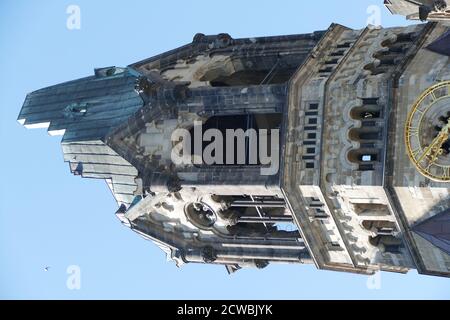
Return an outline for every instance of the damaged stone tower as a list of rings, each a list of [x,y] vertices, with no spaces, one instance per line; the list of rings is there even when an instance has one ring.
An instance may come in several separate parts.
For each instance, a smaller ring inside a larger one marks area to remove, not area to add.
[[[441,24],[430,22],[408,27],[354,30],[335,24],[326,30],[309,34],[236,39],[227,34],[211,35],[197,34],[189,44],[123,68],[111,67],[96,69],[94,75],[38,90],[27,95],[18,119],[26,128],[46,127],[51,135],[62,135],[62,149],[72,173],[84,177],[105,179],[118,204],[117,216],[123,224],[160,247],[178,265],[191,262],[222,264],[231,273],[243,267],[253,266],[262,268],[271,263],[313,263],[320,269],[370,274],[378,270],[406,272],[413,267],[423,274],[450,276],[450,146],[449,137],[450,97],[449,28]],[[182,141],[173,141],[172,136],[176,128],[192,131],[195,122],[200,123],[202,132],[212,128],[224,132],[228,129],[279,129],[276,152],[279,159],[279,168],[275,174],[261,175],[262,161],[251,162],[250,148],[244,148],[243,163],[175,164],[172,160],[172,153]]]

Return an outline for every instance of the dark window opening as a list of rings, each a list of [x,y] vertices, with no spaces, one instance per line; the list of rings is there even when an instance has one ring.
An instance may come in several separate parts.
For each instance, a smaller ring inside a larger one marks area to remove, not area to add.
[[[319,72],[320,73],[328,73],[333,71],[333,67],[325,67],[327,68],[320,69]]]
[[[371,164],[362,164],[364,165],[359,165],[359,171],[372,171],[374,170],[374,166]]]
[[[218,212],[219,216],[223,219],[229,220],[234,222],[226,228],[233,236],[247,236],[251,233],[253,237],[278,238],[283,239],[287,238],[298,237],[298,230],[293,221],[291,214],[286,208],[285,201],[281,198],[269,196],[220,196],[214,195],[215,201],[221,202],[227,204],[227,208]]]
[[[252,85],[269,84],[281,84],[287,82],[295,71],[297,69],[279,69],[257,70],[250,69],[238,71],[229,75],[225,75],[217,77],[209,81],[211,86],[215,87],[232,86]],[[207,81],[207,78],[202,78],[201,81]]]
[[[329,55],[332,56],[340,56],[344,55],[345,51],[346,50],[338,50],[333,52]]]
[[[378,160],[378,154],[372,151],[373,152],[365,152],[361,150],[351,150],[348,154],[348,159],[352,162],[358,163],[361,162],[373,162]]]
[[[360,146],[362,149],[372,149],[376,148],[376,145],[373,143],[361,143]]]
[[[362,122],[362,126],[361,126],[362,128],[367,127],[374,127],[376,126],[376,122],[372,120],[363,120]]]
[[[306,162],[305,167],[309,169],[309,168],[313,169],[314,167],[314,162]]]
[[[378,103],[378,98],[362,98],[363,104],[368,104],[377,105]]]
[[[277,54],[257,55],[249,54],[246,56],[233,56],[222,63],[218,63],[211,67],[200,79],[202,81],[209,81],[211,85],[216,87],[227,86],[259,85],[264,84],[279,84],[286,83],[293,75],[305,58],[305,54],[291,54],[284,56],[280,56]]]
[[[241,70],[243,71],[238,71],[230,75],[222,76],[217,77],[210,81],[210,85],[214,87],[234,86],[245,85],[259,85],[263,81],[267,74],[267,71],[249,70]]]
[[[362,140],[378,140],[380,137],[380,133],[378,132],[363,132],[359,134],[359,138]]]
[[[223,163],[218,163],[212,164],[213,166],[240,165],[261,165],[261,160],[259,154],[260,150],[260,129],[267,129],[267,144],[266,148],[268,157],[271,157],[271,142],[272,138],[271,133],[272,128],[280,130],[282,117],[280,113],[269,113],[267,114],[245,114],[237,115],[213,116],[203,123],[201,131],[202,135],[209,129],[218,129],[221,133],[223,140],[223,147],[222,151],[223,157]],[[241,129],[245,132],[252,129],[256,131],[256,141],[253,141],[253,148],[251,139],[249,135],[245,135],[245,149],[238,145],[238,138],[234,137],[234,158],[232,163],[227,164],[227,136],[226,132],[228,129],[235,130]],[[191,144],[191,153],[194,154],[194,147],[196,138],[194,127],[190,128]],[[205,148],[214,141],[202,141],[202,159]],[[237,161],[243,157],[245,160],[243,164]],[[244,156],[241,154],[243,149],[245,153]],[[217,156],[213,151],[212,156]],[[254,159],[256,159],[256,163],[252,163]]]
[[[327,65],[333,65],[338,63],[338,59],[331,59],[333,60],[328,60],[324,63]]]
[[[375,127],[366,127],[364,128],[354,128],[349,131],[349,138],[354,141],[363,141],[365,142],[377,140],[381,139],[381,128]]]
[[[339,49],[345,48],[349,48],[351,46],[351,42],[346,42],[342,44],[339,44],[335,47],[337,48],[341,48]]]
[[[363,154],[359,156],[359,160],[363,162],[368,162],[377,161],[377,155],[375,154]]]

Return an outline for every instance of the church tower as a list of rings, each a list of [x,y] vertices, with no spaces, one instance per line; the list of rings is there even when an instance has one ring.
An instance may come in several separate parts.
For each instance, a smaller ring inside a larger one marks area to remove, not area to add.
[[[311,263],[322,269],[369,274],[381,270],[404,273],[413,268],[424,274],[450,276],[450,97],[449,28],[442,24],[431,22],[407,27],[353,30],[334,23],[326,30],[308,34],[235,39],[226,33],[215,35],[196,34],[189,44],[122,68],[110,67],[96,69],[91,76],[28,93],[18,119],[26,128],[46,127],[51,135],[62,135],[62,149],[72,173],[84,177],[105,179],[118,204],[116,215],[123,224],[160,247],[178,265],[193,262],[221,264],[231,273],[243,267],[265,267],[271,263]]]

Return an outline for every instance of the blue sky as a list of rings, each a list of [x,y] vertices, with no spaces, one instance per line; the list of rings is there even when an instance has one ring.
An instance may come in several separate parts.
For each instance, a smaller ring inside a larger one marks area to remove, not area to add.
[[[79,178],[71,175],[67,164],[63,162],[59,137],[49,137],[45,130],[26,130],[15,121],[27,93],[46,86],[92,74],[94,68],[113,65],[123,66],[190,42],[195,33],[216,34],[224,31],[235,37],[243,37],[302,33],[325,29],[334,21],[356,29],[365,27],[368,16],[366,11],[369,5],[380,5],[383,26],[407,25],[405,18],[392,16],[381,5],[383,0],[263,1],[136,1],[15,1],[0,1],[0,132],[2,147],[0,162],[0,298],[39,299],[91,299],[95,298],[150,299],[331,299],[450,298],[450,279],[420,276],[413,270],[407,275],[381,273],[379,289],[368,289],[366,276],[316,270],[312,265],[272,265],[263,270],[242,270],[232,276],[227,275],[224,267],[192,264],[179,269],[171,262],[167,262],[161,250],[121,225],[114,215],[116,205],[104,181]],[[72,3],[81,8],[81,30],[68,30],[66,9]],[[66,285],[67,275],[66,270],[72,264],[81,268],[81,290],[69,290]],[[42,269],[47,265],[52,266],[47,273]]]

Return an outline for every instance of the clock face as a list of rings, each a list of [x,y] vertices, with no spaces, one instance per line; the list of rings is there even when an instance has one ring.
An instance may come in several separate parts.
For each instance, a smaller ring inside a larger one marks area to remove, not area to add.
[[[434,181],[443,182],[450,182],[450,81],[444,81],[433,86],[424,91],[414,104],[408,116],[404,133],[408,156],[418,171],[424,176]]]

